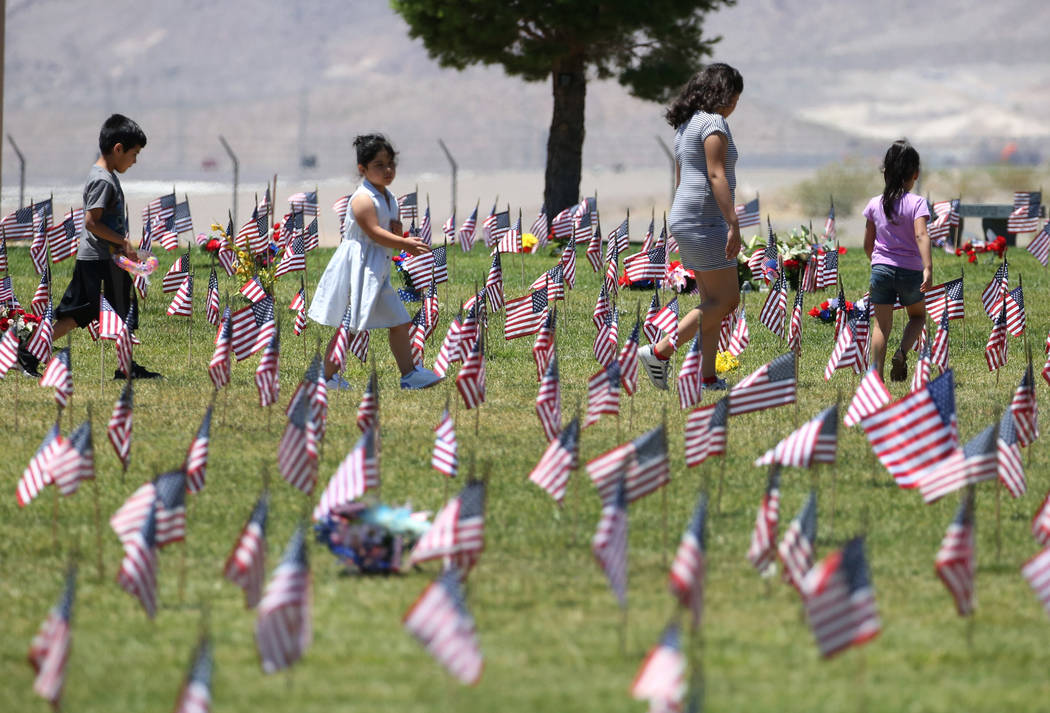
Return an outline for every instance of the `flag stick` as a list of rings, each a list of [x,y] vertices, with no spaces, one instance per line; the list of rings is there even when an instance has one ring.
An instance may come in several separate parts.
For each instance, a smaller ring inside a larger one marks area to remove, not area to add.
[[[59,497],[58,486],[56,483],[52,483],[53,502],[52,513],[52,519],[51,528],[53,544],[53,549],[57,552],[59,552],[59,545],[57,527],[58,529],[59,507]]]
[[[104,370],[104,349],[103,340],[100,336],[98,340],[99,350],[99,367],[100,369],[99,374],[100,378],[99,385],[99,399],[103,398]]]
[[[730,403],[729,401],[731,390],[726,392],[727,407],[726,430],[725,440],[726,444],[722,456],[723,467],[719,469],[719,480],[716,501],[716,514],[721,516],[721,505],[726,467],[725,468],[726,454],[729,450],[729,435],[730,431],[729,427],[730,419],[729,415],[730,411]]]
[[[662,563],[662,567],[665,571],[668,566],[667,558],[668,546],[668,522],[667,493],[668,485],[664,484],[661,488],[662,497],[661,501],[662,533],[662,545],[661,549]],[[664,430],[665,448],[666,451],[667,410],[665,405],[662,416],[662,422]]]
[[[997,477],[996,484],[995,512],[996,520],[995,542],[996,546],[996,563],[999,564],[1001,560],[1002,539],[1001,526],[1001,502],[1002,480]]]
[[[187,574],[187,549],[188,545],[187,541],[188,535],[188,530],[184,535],[179,547],[180,555],[178,582],[178,600],[180,605],[184,603],[184,598]],[[192,498],[186,505],[186,513],[187,521],[189,518],[189,512],[191,508]]]

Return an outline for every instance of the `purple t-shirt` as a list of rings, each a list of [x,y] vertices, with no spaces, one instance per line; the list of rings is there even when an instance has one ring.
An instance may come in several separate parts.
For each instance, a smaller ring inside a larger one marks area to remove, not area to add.
[[[895,207],[893,222],[887,220],[882,202],[882,195],[875,196],[869,202],[863,212],[864,217],[875,224],[875,237],[874,248],[871,259],[871,265],[884,264],[919,271],[924,269],[916,238],[914,226],[914,219],[930,216],[927,202],[923,197],[906,192],[899,200]]]

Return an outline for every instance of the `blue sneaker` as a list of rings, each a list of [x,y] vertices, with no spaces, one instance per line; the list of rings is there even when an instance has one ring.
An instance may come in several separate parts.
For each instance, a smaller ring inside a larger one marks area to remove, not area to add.
[[[415,390],[428,388],[433,386],[440,382],[442,378],[432,371],[423,367],[417,365],[411,372],[401,377],[400,384],[401,389],[406,390]]]
[[[351,386],[349,382],[345,380],[341,374],[337,372],[331,378],[326,381],[326,386],[329,391],[338,390],[350,390]]]

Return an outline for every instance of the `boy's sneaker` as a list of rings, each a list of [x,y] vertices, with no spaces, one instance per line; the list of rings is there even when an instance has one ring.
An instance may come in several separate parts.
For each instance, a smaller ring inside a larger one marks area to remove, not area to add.
[[[668,380],[670,369],[670,360],[661,360],[656,356],[653,345],[646,345],[639,348],[637,354],[639,362],[644,366],[646,373],[654,387],[660,390],[668,390]]]
[[[133,361],[132,363],[131,376],[132,379],[160,379],[164,377],[160,373],[152,371]],[[126,375],[122,370],[118,369],[114,371],[114,380],[119,381],[126,380]]]
[[[726,381],[722,378],[716,377],[715,380],[709,383],[705,382],[700,383],[703,391],[727,391],[729,387]]]
[[[411,372],[401,377],[400,384],[401,389],[414,390],[429,388],[440,382],[443,378],[432,371],[423,367],[417,365]]]
[[[33,378],[40,379],[41,375],[39,372],[39,359],[31,353],[20,343],[17,352],[17,363],[25,375]]]
[[[906,380],[908,372],[906,357],[902,352],[895,352],[891,360],[891,366],[890,377],[892,382],[902,382]]]
[[[326,381],[327,390],[348,390],[352,387],[349,382],[345,380],[341,374],[337,372],[331,378]]]

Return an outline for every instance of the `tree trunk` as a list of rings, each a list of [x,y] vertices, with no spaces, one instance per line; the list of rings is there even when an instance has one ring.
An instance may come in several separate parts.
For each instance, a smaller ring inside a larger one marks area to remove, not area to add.
[[[585,133],[584,123],[586,88],[585,61],[582,55],[575,54],[558,61],[552,71],[553,110],[548,141],[545,180],[544,199],[548,214],[552,218],[563,209],[578,202],[582,165],[582,150]]]

